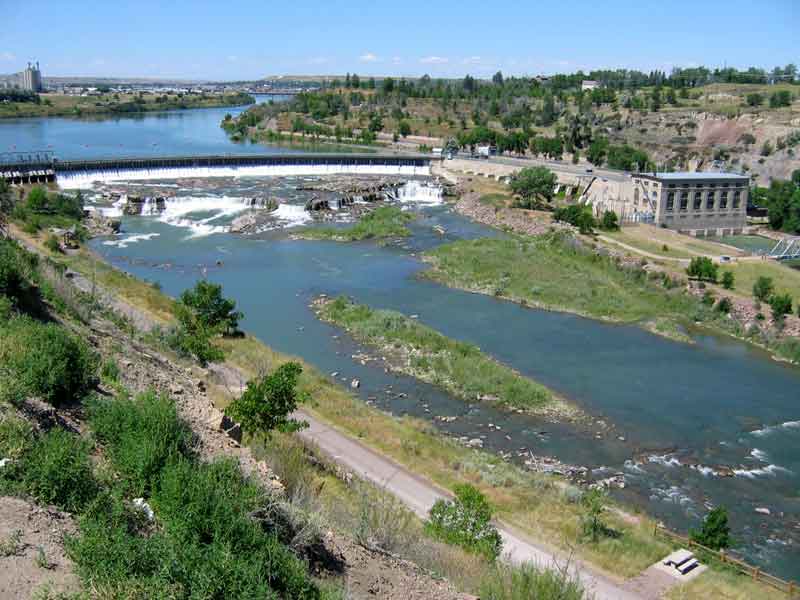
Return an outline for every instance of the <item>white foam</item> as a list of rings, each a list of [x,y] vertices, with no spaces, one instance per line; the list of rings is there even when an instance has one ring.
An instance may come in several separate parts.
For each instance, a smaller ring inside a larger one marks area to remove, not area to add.
[[[687,495],[683,491],[679,486],[671,486],[668,488],[651,488],[652,493],[650,497],[653,500],[660,500],[665,502],[677,504],[683,507],[693,505],[694,501]]]
[[[280,222],[282,227],[288,228],[303,225],[313,220],[311,215],[303,206],[281,203],[276,210],[270,214]]]
[[[779,430],[796,429],[800,429],[800,421],[788,421],[786,422],[772,426],[767,426],[760,429],[755,430],[749,433],[755,436],[760,437],[766,436]]]
[[[345,164],[299,164],[297,165],[252,165],[232,167],[196,167],[174,168],[105,170],[65,173],[57,178],[59,186],[64,189],[77,188],[88,188],[95,182],[124,181],[135,181],[161,179],[208,178],[215,177],[268,177],[305,175],[316,176],[347,173],[366,175],[394,175],[425,176],[430,175],[430,166],[420,166],[384,164],[363,165]]]
[[[672,467],[681,465],[680,461],[674,457],[667,455],[652,455],[648,457],[648,461],[651,463],[659,464],[666,467]]]
[[[643,474],[647,472],[637,463],[629,459],[624,462],[624,468],[633,472]]]
[[[164,205],[164,209],[158,217],[159,221],[173,226],[190,229],[192,232],[190,237],[200,237],[218,233],[223,233],[229,230],[229,225],[219,225],[213,223],[223,218],[229,217],[248,209],[247,199],[240,197],[218,196],[207,197],[185,196],[184,197],[172,198],[167,199]],[[210,212],[214,214],[201,219],[191,219],[188,215],[199,212]],[[146,202],[141,214],[156,214],[155,206],[151,208]]]
[[[706,477],[711,476],[717,476],[718,472],[712,468],[701,464],[693,464],[689,467],[697,471],[701,474]]]
[[[790,470],[780,466],[772,464],[770,464],[763,468],[747,469],[743,468],[737,469],[733,469],[734,474],[737,476],[753,479],[760,476],[768,476],[775,477],[779,473],[792,474]]]
[[[149,240],[160,235],[159,233],[148,233],[146,234],[128,234],[124,239],[110,240],[104,241],[102,245],[112,246],[120,248],[125,248],[131,244]]]
[[[755,447],[750,453],[751,456],[762,462],[767,463],[769,462],[766,452],[763,451]]]

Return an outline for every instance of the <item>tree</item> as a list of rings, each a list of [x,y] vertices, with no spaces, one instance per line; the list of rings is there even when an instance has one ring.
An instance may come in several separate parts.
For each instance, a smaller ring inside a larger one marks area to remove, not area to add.
[[[541,201],[549,202],[552,200],[557,179],[556,175],[545,167],[538,166],[536,167],[527,167],[522,169],[512,177],[510,184],[512,191],[522,197],[522,201],[521,205],[526,208],[534,208],[540,205]]]
[[[753,296],[758,300],[763,302],[768,300],[772,294],[774,289],[773,282],[771,277],[759,276],[753,286]]]
[[[695,530],[690,530],[690,536],[693,541],[714,550],[718,550],[727,548],[731,545],[730,530],[728,523],[728,517],[727,510],[721,506],[711,510],[706,516],[699,531]]]
[[[597,138],[592,141],[587,152],[587,158],[589,162],[596,166],[601,166],[605,160],[608,149],[609,143],[607,138]]]
[[[781,107],[790,106],[792,99],[791,92],[788,90],[782,90],[774,92],[770,95],[769,102],[771,108],[777,108]]]
[[[721,281],[722,285],[725,289],[732,290],[734,287],[735,280],[733,272],[729,271],[725,271],[722,275]]]
[[[401,120],[398,126],[400,135],[404,138],[411,134],[411,127],[407,120]]]
[[[778,321],[787,315],[792,313],[792,306],[793,302],[791,296],[788,294],[773,294],[768,301],[772,310],[773,318],[774,320]]]
[[[690,262],[690,264],[686,271],[689,276],[696,278],[702,281],[705,280],[713,282],[717,282],[718,267],[709,257],[693,257]]]
[[[40,186],[34,186],[27,195],[26,200],[26,207],[33,212],[45,212],[48,208],[48,199],[46,190]]]
[[[556,221],[569,223],[578,228],[581,234],[591,234],[596,223],[589,206],[580,204],[575,204],[567,206],[556,208],[553,213],[553,217]]]
[[[584,493],[581,502],[585,512],[581,516],[583,535],[595,543],[599,540],[600,536],[607,532],[608,528],[602,519],[602,515],[605,510],[606,495],[601,489],[591,489]]]
[[[286,362],[271,373],[248,381],[247,386],[243,394],[228,405],[225,410],[226,415],[241,425],[243,431],[251,435],[266,438],[275,430],[287,433],[291,433],[308,426],[306,422],[293,419],[289,416],[296,410],[298,405],[309,399],[306,393],[298,391],[297,386],[299,377],[302,372],[302,366],[296,362]]]
[[[192,289],[184,291],[179,298],[179,302],[193,311],[202,324],[207,327],[228,335],[238,333],[238,322],[243,316],[241,312],[235,310],[236,305],[235,301],[223,297],[221,285],[211,283],[205,280],[200,280]]]
[[[504,81],[503,75],[501,71],[498,71],[493,75],[492,80],[493,83],[498,86],[502,86]]]
[[[605,210],[603,214],[601,221],[601,228],[607,230],[611,231],[618,230],[619,226],[617,214],[613,211],[609,210]]]
[[[480,554],[491,560],[495,560],[500,554],[502,547],[502,539],[496,528],[491,524],[492,508],[483,494],[471,484],[461,484],[454,487],[455,499],[451,501],[438,500],[429,512],[429,519],[425,526],[426,531],[434,537],[448,543],[460,546],[470,552]]]

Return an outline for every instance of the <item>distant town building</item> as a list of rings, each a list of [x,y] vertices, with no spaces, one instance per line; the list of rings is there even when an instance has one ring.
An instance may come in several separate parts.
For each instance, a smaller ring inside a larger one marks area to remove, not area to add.
[[[587,188],[584,197],[598,215],[607,210],[614,210],[622,222],[647,222],[693,235],[712,236],[741,233],[746,226],[746,213],[750,180],[748,176],[722,172],[675,172],[669,173],[632,174],[626,181],[617,182],[607,181],[597,178]]]
[[[34,63],[29,62],[25,70],[10,75],[0,76],[0,87],[7,88],[14,88],[27,91],[42,92],[42,80],[38,62]]]
[[[600,82],[593,80],[583,80],[581,84],[581,91],[590,91],[600,87],[601,86]]]

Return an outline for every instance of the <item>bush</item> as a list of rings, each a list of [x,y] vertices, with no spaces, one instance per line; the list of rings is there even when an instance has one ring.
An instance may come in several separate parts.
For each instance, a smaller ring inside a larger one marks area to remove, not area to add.
[[[224,359],[224,351],[213,344],[213,338],[217,335],[216,331],[210,329],[202,324],[189,309],[178,304],[175,311],[179,321],[179,325],[171,331],[167,338],[167,344],[180,355],[195,358],[203,367],[210,362],[217,362]]]
[[[762,302],[767,301],[772,294],[774,288],[772,279],[769,277],[759,276],[753,286],[753,296],[758,300]]]
[[[734,275],[731,271],[725,271],[722,275],[721,283],[724,288],[728,290],[734,289],[735,280]]]
[[[773,319],[779,320],[787,315],[792,313],[792,306],[793,302],[791,296],[788,294],[773,294],[768,301],[772,310]]]
[[[89,444],[77,436],[57,428],[43,435],[26,450],[20,460],[12,464],[13,476],[20,482],[21,488],[44,504],[54,504],[65,510],[72,512],[80,512],[95,495],[97,491],[97,485],[93,475],[89,452]]]
[[[242,395],[229,404],[224,413],[239,423],[244,431],[251,435],[266,437],[274,430],[285,432],[294,432],[308,425],[304,422],[300,422],[290,418],[289,415],[296,410],[298,404],[306,399],[305,395],[297,391],[297,382],[303,368],[298,362],[287,362],[276,369],[270,374],[248,381],[246,389]]]
[[[530,563],[525,563],[519,566],[514,566],[498,563],[493,568],[483,579],[480,586],[480,599],[485,600],[546,600],[550,599],[567,600],[582,600],[586,594],[579,579],[571,574],[568,565],[561,569],[545,569]]]
[[[494,560],[501,554],[502,540],[498,531],[491,523],[492,509],[485,497],[478,489],[469,484],[460,484],[453,489],[457,497],[453,501],[438,500],[431,509],[425,527],[426,531],[433,537],[447,543],[459,546],[470,552],[483,555],[490,560]]]
[[[0,384],[13,383],[24,394],[37,396],[55,406],[73,402],[80,399],[94,383],[98,359],[83,340],[52,323],[43,324],[26,317],[18,317],[10,320],[4,327],[0,327]]]
[[[609,529],[602,519],[602,514],[605,512],[606,494],[602,491],[598,489],[591,489],[584,494],[581,501],[584,511],[581,517],[583,535],[593,542],[597,542],[602,535],[606,535],[609,531]]]
[[[694,541],[713,550],[718,550],[727,548],[731,545],[730,530],[728,523],[728,514],[725,508],[720,506],[713,509],[706,516],[699,531],[695,530],[690,530],[690,538]]]
[[[722,297],[717,304],[715,308],[718,312],[728,314],[732,309],[732,304],[731,300],[727,297]]]
[[[123,476],[130,491],[137,496],[147,496],[156,484],[159,474],[168,462],[191,454],[192,444],[192,435],[190,430],[179,418],[175,404],[168,399],[149,392],[132,399],[123,396],[107,400],[97,398],[88,403],[89,422],[97,438],[106,448],[106,453],[115,469]]]
[[[591,208],[585,205],[580,205],[577,204],[555,209],[553,215],[554,220],[568,223],[579,228],[580,233],[585,234],[591,234],[596,223],[591,211]]]
[[[26,279],[23,274],[25,269],[21,263],[18,251],[13,242],[6,240],[0,240],[0,296],[7,296],[15,305],[28,289],[28,284]]]
[[[53,253],[61,253],[62,251],[61,246],[57,237],[53,234],[49,234],[45,240],[44,245],[46,249]]]
[[[542,202],[548,203],[552,200],[557,179],[556,175],[545,167],[527,167],[522,169],[517,173],[513,175],[509,184],[511,189],[514,193],[519,195],[522,199],[520,206],[524,208],[536,208],[540,206]]]

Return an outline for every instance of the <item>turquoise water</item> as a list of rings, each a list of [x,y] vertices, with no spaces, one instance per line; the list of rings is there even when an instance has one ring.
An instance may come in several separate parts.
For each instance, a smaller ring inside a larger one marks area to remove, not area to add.
[[[748,558],[783,576],[800,577],[800,370],[773,361],[756,349],[731,339],[699,334],[693,346],[669,341],[634,327],[613,325],[565,314],[528,309],[490,297],[464,293],[420,279],[419,252],[444,241],[498,234],[462,218],[444,206],[410,207],[419,213],[411,239],[383,247],[370,243],[342,244],[291,240],[283,226],[248,239],[225,233],[225,226],[236,214],[235,200],[256,195],[259,185],[271,185],[270,195],[298,207],[305,199],[295,188],[299,180],[284,178],[262,183],[247,180],[168,182],[177,198],[203,199],[203,211],[184,211],[172,217],[125,217],[122,236],[108,240],[94,240],[91,245],[111,262],[140,277],[160,283],[166,292],[176,295],[203,276],[221,283],[245,313],[244,327],[278,350],[299,355],[326,373],[339,372],[344,386],[355,376],[363,382],[358,395],[386,411],[432,419],[436,414],[457,416],[453,423],[432,422],[449,435],[484,438],[486,447],[517,460],[528,451],[591,467],[598,479],[617,471],[625,474],[626,488],[613,493],[681,530],[697,524],[710,505],[723,504],[730,508],[735,535]],[[318,293],[350,295],[360,302],[419,315],[420,320],[454,338],[474,342],[486,352],[581,404],[589,413],[615,425],[600,441],[594,437],[599,427],[582,430],[497,411],[486,405],[471,405],[411,379],[388,374],[373,363],[362,365],[351,356],[364,349],[333,328],[318,321],[307,306]],[[217,125],[228,109],[198,109],[184,112],[98,120],[36,119],[0,122],[0,148],[39,149],[50,146],[61,157],[263,151],[265,147],[232,145]],[[770,508],[771,517],[755,513],[757,507]],[[447,232],[443,238],[432,228],[440,224]],[[208,208],[218,198],[221,209]]]

